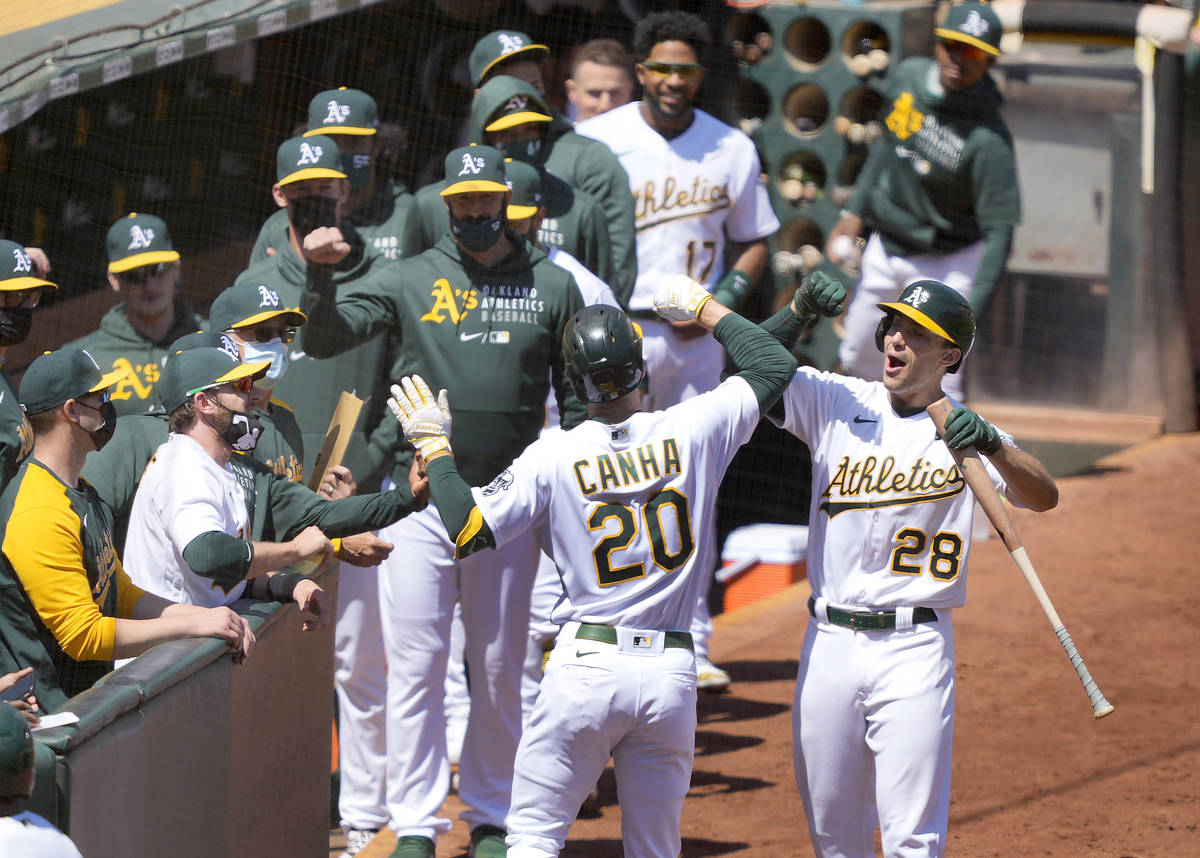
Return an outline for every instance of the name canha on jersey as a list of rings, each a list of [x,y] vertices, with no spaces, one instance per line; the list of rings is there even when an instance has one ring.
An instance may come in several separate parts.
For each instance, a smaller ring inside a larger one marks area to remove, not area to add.
[[[938,438],[932,421],[924,411],[906,418],[895,414],[883,383],[864,381],[801,368],[784,394],[785,428],[807,443],[812,453],[815,492],[810,509],[807,574],[814,593],[842,607],[889,609],[903,606],[960,607],[965,601],[967,569],[975,501],[945,444]],[[983,460],[999,492],[1006,484],[992,465]],[[1001,433],[1005,443],[1012,444],[1011,436]]]
[[[551,433],[535,442],[487,487],[473,489],[475,502],[499,543],[532,528],[544,550],[561,569],[565,594],[551,616],[556,624],[573,620],[648,629],[689,629],[695,605],[710,570],[698,563],[699,548],[713,522],[715,494],[732,457],[753,431],[759,416],[758,402],[746,381],[735,375],[710,392],[658,413],[636,413],[622,423],[611,425],[592,419],[567,432]]]

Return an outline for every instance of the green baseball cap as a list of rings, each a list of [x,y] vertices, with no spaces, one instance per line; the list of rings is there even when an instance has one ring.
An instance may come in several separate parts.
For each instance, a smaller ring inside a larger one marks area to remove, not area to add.
[[[506,182],[504,159],[500,152],[493,147],[473,144],[452,150],[445,158],[445,181],[441,196],[473,192],[507,192],[509,188]]]
[[[71,399],[77,399],[87,394],[105,390],[115,384],[128,374],[129,369],[119,369],[104,373],[88,351],[78,348],[64,348],[56,351],[47,351],[33,361],[23,375],[19,387],[19,398],[22,410],[29,414],[38,414],[52,409]]]
[[[14,781],[26,775],[34,766],[34,741],[28,724],[17,709],[4,703],[0,703],[0,797],[19,797],[11,795],[18,785]]]
[[[338,145],[331,137],[324,135],[315,135],[307,137],[293,137],[281,143],[277,151],[277,183],[281,186],[306,179],[317,178],[346,178],[346,174],[340,170]]]
[[[198,347],[169,354],[156,388],[161,402],[168,414],[185,404],[195,393],[247,377],[254,379],[262,377],[270,366],[270,360],[250,363],[243,363],[221,348],[211,347]]]
[[[951,7],[942,25],[935,29],[935,35],[941,39],[962,42],[978,48],[991,56],[998,56],[1000,52],[1000,43],[1005,28],[989,4],[977,2],[965,2]]]
[[[56,284],[37,277],[34,273],[34,267],[31,259],[23,247],[15,242],[7,240],[0,240],[0,291],[18,291],[42,287],[58,288]]]
[[[250,326],[262,321],[280,316],[288,316],[284,323],[294,327],[304,324],[308,318],[298,307],[286,307],[277,291],[262,283],[249,280],[237,283],[221,292],[213,302],[210,309],[210,328],[215,331],[221,331]]]
[[[551,52],[546,45],[534,43],[528,34],[513,30],[497,30],[486,35],[476,43],[469,57],[469,70],[476,87],[481,85],[493,67],[502,61],[518,54],[528,54],[524,58],[538,63]]]
[[[542,178],[538,169],[524,162],[506,159],[505,168],[508,185],[512,193],[511,199],[506,211],[507,219],[518,220],[534,216],[542,206]]]
[[[108,272],[116,274],[140,267],[180,260],[180,254],[174,250],[166,223],[160,218],[153,215],[132,212],[114,223],[108,230],[106,244],[109,262]]]
[[[327,90],[319,93],[310,101],[307,129],[302,136],[309,137],[320,134],[339,134],[365,136],[377,134],[379,124],[377,104],[373,98],[361,90],[347,88],[343,86],[335,90]]]
[[[516,87],[517,91],[510,95],[500,107],[491,114],[484,130],[490,132],[494,132],[529,123],[548,123],[552,121],[551,111],[532,87],[522,82],[521,87]],[[493,78],[485,88],[495,82],[498,88],[507,87],[512,79]],[[476,98],[487,98],[488,94],[482,88]]]

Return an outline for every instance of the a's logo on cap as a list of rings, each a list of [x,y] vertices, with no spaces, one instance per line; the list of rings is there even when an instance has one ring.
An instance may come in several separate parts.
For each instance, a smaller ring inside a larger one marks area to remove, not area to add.
[[[929,292],[922,287],[916,287],[907,297],[902,300],[914,307],[918,307],[927,301],[931,296]]]
[[[26,273],[32,271],[32,263],[30,257],[21,248],[17,248],[13,251],[15,263],[14,268],[14,273]]]
[[[468,173],[478,175],[481,171],[486,163],[484,158],[471,155],[470,153],[464,153],[462,157],[462,167],[457,176],[467,175]]]
[[[502,54],[506,55],[518,51],[524,47],[524,41],[521,37],[514,34],[500,33],[498,37]]]
[[[300,145],[300,157],[296,166],[302,166],[306,164],[318,164],[323,154],[323,148],[318,145],[313,145],[305,142]]]
[[[155,237],[155,231],[150,228],[145,228],[136,224],[130,227],[130,241],[128,246],[128,250],[136,250],[150,247]]]
[[[218,347],[236,360],[240,362],[244,359],[237,344],[233,339],[223,333],[220,338]]]
[[[328,112],[322,124],[341,124],[347,119],[351,111],[351,106],[341,104],[334,100],[330,100],[327,105]]]
[[[978,37],[983,37],[990,31],[990,24],[982,17],[978,11],[973,10],[968,13],[966,20],[963,23],[960,28],[962,32]]]
[[[260,297],[260,307],[277,307],[280,302],[278,294],[275,290],[270,289],[266,284],[259,284],[258,289]]]
[[[525,110],[527,106],[528,102],[527,96],[521,95],[514,95],[508,100],[503,109],[504,113],[508,113]]]

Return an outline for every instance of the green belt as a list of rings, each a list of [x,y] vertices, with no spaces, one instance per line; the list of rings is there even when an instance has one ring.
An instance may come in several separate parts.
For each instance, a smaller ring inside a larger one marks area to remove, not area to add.
[[[612,644],[618,643],[617,630],[613,627],[605,625],[589,624],[581,624],[575,634],[576,639],[583,639]],[[681,648],[689,650],[693,649],[692,635],[688,632],[672,631],[665,631],[664,648]]]
[[[856,612],[846,611],[832,607],[827,607],[827,616],[830,623],[856,630],[894,630],[896,626],[896,613],[891,611],[871,612]],[[913,623],[938,623],[938,615],[933,609],[925,607],[915,607],[913,611]],[[810,597],[808,604],[810,615],[816,617],[815,604],[815,597]]]

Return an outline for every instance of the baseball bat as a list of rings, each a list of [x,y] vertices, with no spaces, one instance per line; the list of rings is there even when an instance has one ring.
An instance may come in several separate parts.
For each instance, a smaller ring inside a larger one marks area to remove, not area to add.
[[[948,448],[963,475],[965,481],[980,504],[1027,582],[1076,672],[1090,700],[1095,719],[1102,718],[1112,713],[1115,708],[1104,696],[1077,650],[1071,637],[1057,613],[1024,547],[1016,528],[977,451],[972,448],[964,451]],[[948,398],[942,397],[926,408],[940,436],[944,433],[945,422],[953,408]]]

